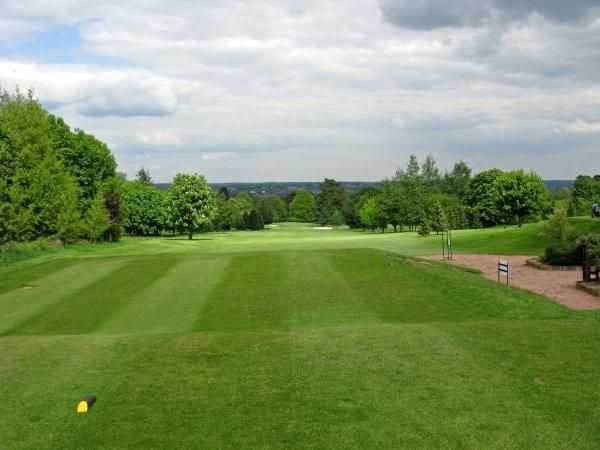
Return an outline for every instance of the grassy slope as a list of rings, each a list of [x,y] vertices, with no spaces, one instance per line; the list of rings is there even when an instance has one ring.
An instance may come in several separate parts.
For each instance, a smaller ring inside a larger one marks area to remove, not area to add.
[[[289,226],[259,234],[239,233],[204,241],[132,240],[111,248],[67,250],[67,258],[29,263],[7,269],[0,283],[0,387],[0,441],[10,449],[77,448],[262,448],[593,448],[600,430],[595,417],[600,405],[599,324],[595,313],[572,313],[536,295],[492,283],[469,271],[408,259],[377,250],[359,249],[366,246],[416,254],[431,251],[437,242],[408,235],[384,236],[342,231],[322,232]],[[456,240],[493,254],[502,238],[510,249],[517,242],[532,242],[540,228],[529,228],[457,233]],[[80,394],[97,393],[100,402],[87,417],[77,417],[73,408]],[[24,283],[35,286],[27,291],[16,287]]]
[[[282,251],[350,248],[373,248],[408,255],[423,255],[439,253],[441,249],[441,236],[419,237],[416,233],[368,232],[349,230],[345,228],[330,230],[316,230],[312,224],[277,224],[274,228],[259,233],[252,232],[209,233],[197,236],[192,242],[181,236],[157,238],[124,238],[120,243],[95,246],[83,245],[75,245],[63,250],[49,252],[16,264],[0,264],[0,273],[4,277],[0,282],[0,293],[4,284],[10,282],[12,266],[18,265],[20,273],[28,265],[50,260],[69,258],[82,258],[104,256],[160,255],[170,253],[196,255],[200,253],[222,254],[231,253],[263,251]],[[453,232],[455,251],[461,253],[507,254],[537,255],[542,253],[547,243],[544,233],[544,223],[526,224],[521,228],[512,226],[473,230],[461,230]],[[580,218],[571,220],[579,233],[600,233],[600,220]],[[14,280],[11,286],[18,285],[19,280]]]

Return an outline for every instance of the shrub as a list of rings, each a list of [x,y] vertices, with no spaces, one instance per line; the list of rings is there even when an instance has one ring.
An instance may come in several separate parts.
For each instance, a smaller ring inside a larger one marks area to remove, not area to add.
[[[588,263],[595,266],[600,266],[600,234],[592,234],[581,237],[577,240],[577,244],[582,250],[582,260],[584,260]]]
[[[543,261],[551,265],[562,266],[572,266],[581,265],[583,262],[583,249],[581,245],[575,242],[565,241],[551,243],[545,250],[544,259]]]
[[[545,233],[550,240],[550,241],[555,243],[574,242],[576,238],[575,229],[573,225],[569,221],[567,211],[563,209],[557,209],[553,215],[549,219],[545,228]]]

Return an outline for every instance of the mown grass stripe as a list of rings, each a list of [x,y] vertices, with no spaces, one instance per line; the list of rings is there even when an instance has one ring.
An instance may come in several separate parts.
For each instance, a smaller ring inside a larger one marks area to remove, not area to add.
[[[194,330],[239,330],[285,328],[286,308],[285,299],[286,293],[282,281],[284,274],[282,255],[269,253],[262,253],[254,255],[240,255],[233,258],[227,266],[222,278],[212,291],[195,325]]]
[[[38,263],[21,264],[13,266],[0,268],[0,295],[4,294],[11,291],[19,288],[24,285],[40,284],[40,280],[46,279],[53,274],[62,271],[80,263],[82,261],[75,259],[57,259]]]
[[[343,274],[343,270],[336,262],[340,252],[290,252],[283,257],[284,267],[284,276],[280,283],[285,286],[285,300],[288,308],[286,321],[289,326],[317,326],[359,322],[370,322],[379,320],[373,311],[364,304],[362,292],[357,291]]]
[[[97,332],[130,334],[141,333],[164,333],[188,331],[192,328],[212,289],[219,281],[229,261],[227,257],[216,257],[200,258],[196,257],[181,260],[165,271],[164,275],[150,286],[134,295],[132,300],[98,328]]]
[[[10,334],[34,335],[47,334],[83,334],[95,331],[106,321],[129,302],[140,292],[159,280],[172,266],[178,262],[179,258],[170,256],[158,258],[154,257],[129,260],[123,265],[115,267],[112,271],[94,282],[65,297],[61,301],[42,311],[10,330]]]
[[[71,264],[58,271],[52,270],[47,276],[38,278],[26,288],[15,289],[0,296],[0,334],[6,334],[28,320],[62,302],[66,298],[76,293],[123,266],[126,262],[122,259],[102,259],[93,261],[82,261],[72,260]]]

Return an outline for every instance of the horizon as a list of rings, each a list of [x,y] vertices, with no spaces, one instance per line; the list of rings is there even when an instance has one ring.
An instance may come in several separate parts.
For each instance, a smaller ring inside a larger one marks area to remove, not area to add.
[[[266,0],[196,4],[185,2],[149,5],[142,10],[134,2],[110,0],[95,6],[81,0],[63,0],[26,8],[19,2],[9,0],[0,19],[0,87],[9,90],[31,88],[47,110],[108,143],[121,169],[130,177],[144,165],[158,181],[167,182],[178,172],[198,172],[212,181],[249,182],[335,178],[369,182],[389,177],[414,153],[422,160],[430,153],[445,173],[455,161],[465,160],[475,173],[493,167],[534,171],[546,179],[571,179],[600,165],[600,6],[593,0],[576,0],[567,4],[529,0],[517,3],[494,0],[483,3],[464,0],[447,5],[435,0],[414,3],[407,0],[320,0],[275,2]]]

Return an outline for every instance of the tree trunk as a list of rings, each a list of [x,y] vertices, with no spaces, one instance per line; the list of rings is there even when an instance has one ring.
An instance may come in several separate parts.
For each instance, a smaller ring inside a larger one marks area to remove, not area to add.
[[[193,231],[190,230],[188,233],[188,239],[191,240],[193,239]]]

